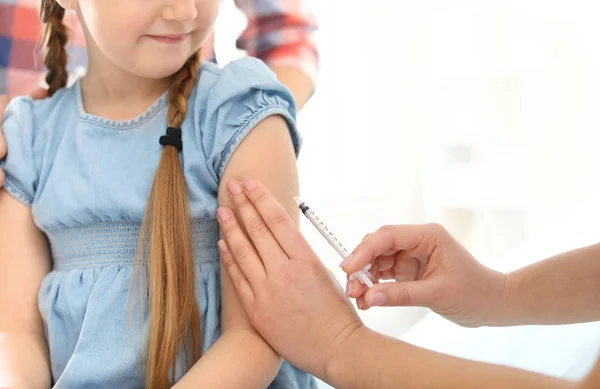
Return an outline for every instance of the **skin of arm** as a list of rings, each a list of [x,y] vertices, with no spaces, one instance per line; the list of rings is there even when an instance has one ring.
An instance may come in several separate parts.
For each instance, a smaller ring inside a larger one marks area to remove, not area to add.
[[[599,387],[600,387],[600,359],[599,359],[595,366],[585,379],[581,382],[581,385],[577,388],[582,389],[595,389]]]
[[[391,389],[400,386],[407,389],[444,388],[453,388],[474,389],[478,388],[495,389],[515,388],[540,389],[573,389],[577,387],[576,383],[513,368],[466,360],[423,349],[382,335],[362,327],[348,338],[328,364],[323,380],[338,389]]]
[[[600,320],[600,261],[600,243],[560,254],[512,272],[507,275],[506,282],[502,299],[494,310],[490,312],[491,317],[489,322],[499,326],[540,324],[540,325],[563,324],[596,321]]]
[[[43,278],[50,270],[51,264],[49,250],[45,236],[34,224],[31,209],[18,201],[0,187],[0,387],[9,388],[46,389],[50,387],[51,380],[49,355],[42,318],[40,315],[37,300],[39,288]]]
[[[281,358],[264,340],[255,330],[248,319],[227,271],[221,263],[222,317],[222,335],[206,353],[175,386],[177,389],[198,388],[200,382],[202,387],[235,388],[266,388],[276,376],[281,364]],[[297,224],[299,216],[296,205],[289,191],[298,192],[298,181],[294,151],[286,124],[280,116],[271,116],[259,123],[242,142],[231,158],[222,177],[218,197],[219,205],[231,207],[232,201],[228,193],[227,183],[233,179],[239,180],[250,177],[259,179],[264,182],[283,204]]]
[[[313,81],[305,72],[298,68],[292,66],[274,65],[270,67],[276,75],[278,80],[288,88],[293,96],[297,106],[298,112],[302,109],[311,96],[314,90],[314,85]]]

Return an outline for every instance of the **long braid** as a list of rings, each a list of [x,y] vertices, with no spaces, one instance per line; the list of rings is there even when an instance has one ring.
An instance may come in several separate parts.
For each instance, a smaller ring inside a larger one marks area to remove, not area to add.
[[[49,87],[49,96],[53,95],[57,90],[66,86],[68,81],[67,62],[67,53],[65,47],[68,40],[67,28],[63,22],[65,11],[55,0],[41,0],[40,16],[44,27],[43,32],[43,38],[46,49],[44,59],[44,63],[48,71],[46,77],[46,82]]]
[[[150,312],[146,380],[146,389],[166,389],[173,384],[178,353],[183,348],[187,370],[201,357],[201,339],[199,310],[195,297],[195,272],[192,239],[188,207],[187,190],[177,148],[170,146],[165,146],[160,159],[148,201],[140,239],[140,252],[143,257],[138,261],[147,261],[149,276],[148,291]],[[169,94],[168,127],[180,128],[187,114],[187,102],[198,75],[200,59],[200,53],[196,52],[185,64],[175,76]]]
[[[170,127],[180,128],[184,120],[187,113],[187,101],[192,90],[199,71],[200,57],[200,52],[197,52],[190,57],[182,69],[176,74],[172,85],[169,91],[169,100],[168,123]]]

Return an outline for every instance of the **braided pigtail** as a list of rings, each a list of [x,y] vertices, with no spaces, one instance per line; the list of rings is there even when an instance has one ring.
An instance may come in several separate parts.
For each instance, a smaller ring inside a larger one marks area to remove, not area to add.
[[[146,377],[146,389],[165,389],[173,385],[178,352],[183,348],[188,369],[200,358],[201,348],[200,316],[195,296],[195,270],[186,185],[178,153],[181,149],[181,126],[187,114],[187,102],[198,76],[200,59],[200,53],[196,52],[176,74],[169,92],[168,135],[161,138],[161,144],[165,145],[156,171],[145,214],[140,241],[141,260],[148,264],[148,290],[150,315]]]

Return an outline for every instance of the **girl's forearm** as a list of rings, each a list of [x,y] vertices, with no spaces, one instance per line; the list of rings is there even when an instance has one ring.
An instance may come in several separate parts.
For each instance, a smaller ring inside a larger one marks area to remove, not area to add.
[[[263,339],[254,330],[241,329],[226,331],[174,387],[176,389],[214,388],[227,389],[265,389],[274,379],[281,365],[281,359]]]

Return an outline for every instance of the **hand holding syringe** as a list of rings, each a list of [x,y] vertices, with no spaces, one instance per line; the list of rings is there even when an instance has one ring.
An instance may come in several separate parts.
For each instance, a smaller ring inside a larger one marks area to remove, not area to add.
[[[331,232],[320,220],[308,206],[296,196],[294,198],[299,207],[302,212],[341,257],[344,261],[350,254]],[[367,264],[362,270],[352,274],[349,280],[357,279],[369,288],[375,286],[371,280],[371,275],[368,271],[372,265]]]

